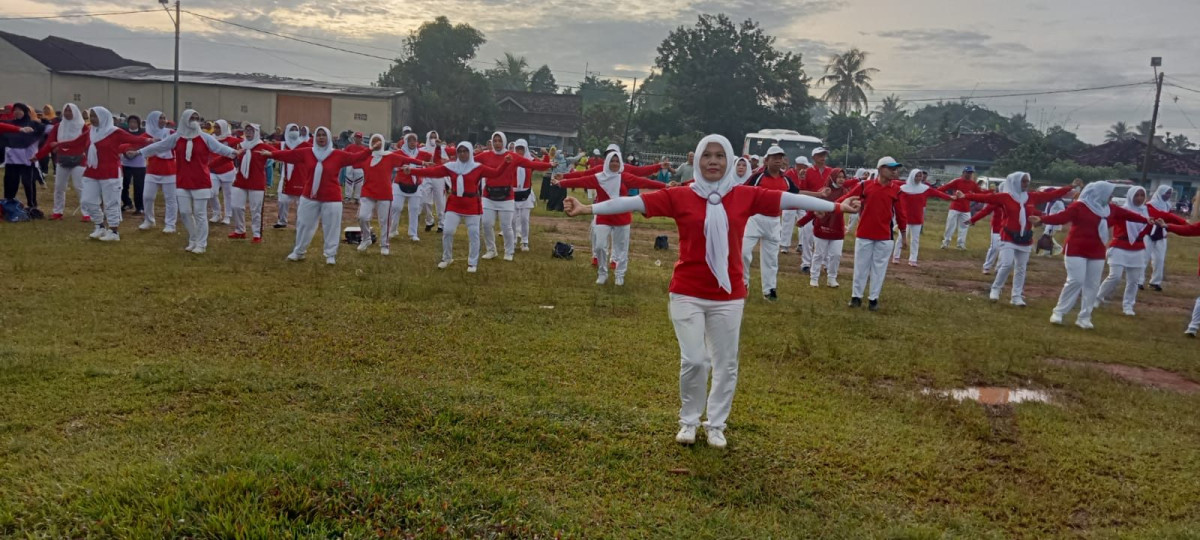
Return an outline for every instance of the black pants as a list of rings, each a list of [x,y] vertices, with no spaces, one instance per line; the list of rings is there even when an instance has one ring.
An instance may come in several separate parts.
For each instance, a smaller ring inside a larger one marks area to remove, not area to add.
[[[32,208],[37,208],[37,194],[35,180],[36,171],[32,165],[28,165],[6,164],[4,171],[4,199],[13,199],[16,197],[19,187],[24,186],[25,193],[26,197],[27,207]]]
[[[123,208],[134,207],[138,213],[143,212],[143,196],[144,184],[146,173],[146,168],[142,167],[123,167],[123,179],[122,202]],[[133,199],[131,202],[129,189],[131,184],[133,185]]]

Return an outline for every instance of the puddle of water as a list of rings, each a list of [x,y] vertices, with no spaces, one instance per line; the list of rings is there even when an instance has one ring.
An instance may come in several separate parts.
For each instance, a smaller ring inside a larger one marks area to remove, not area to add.
[[[1186,394],[1200,393],[1200,383],[1188,379],[1176,373],[1156,368],[1148,368],[1109,363],[1075,361],[1050,358],[1045,361],[1053,365],[1093,369],[1103,371],[1121,379],[1145,386],[1173,391]]]
[[[1048,392],[1040,390],[1021,388],[991,387],[968,387],[968,388],[944,390],[924,389],[921,394],[928,395],[933,395],[950,398],[956,401],[974,401],[988,405],[1002,405],[1033,402],[1040,403],[1050,403],[1051,399]]]

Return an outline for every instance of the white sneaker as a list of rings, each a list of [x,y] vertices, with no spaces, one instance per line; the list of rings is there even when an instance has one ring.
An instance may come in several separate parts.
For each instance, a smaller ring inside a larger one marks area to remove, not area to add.
[[[194,242],[189,242],[186,248],[185,247],[185,251],[190,253],[191,252],[195,249],[196,245]]]
[[[209,218],[209,223],[219,223],[221,222],[221,218],[216,216]]]
[[[467,271],[469,273],[476,273],[477,271],[477,267],[475,266],[468,266]]]
[[[488,250],[482,257],[482,259],[486,260],[490,260],[496,258],[498,254],[494,251]]]
[[[175,228],[171,227],[166,227],[168,228],[164,228],[162,232],[165,234],[173,234],[176,232]]]
[[[620,276],[617,277],[616,276],[614,282],[616,286],[623,286],[624,284],[624,277]]]
[[[337,260],[333,257],[327,257],[325,261],[327,265],[335,265]]]
[[[380,251],[381,255],[385,256],[389,256],[390,254],[390,249],[386,247],[380,249]]]
[[[827,286],[831,288],[838,288],[839,284],[836,279],[829,279],[827,283]]]
[[[817,280],[810,280],[810,287],[817,288],[819,287],[819,281]]]
[[[413,242],[419,242],[420,240],[418,236],[413,236],[409,239]]]
[[[694,444],[696,440],[696,436],[697,428],[694,426],[682,426],[675,437],[675,441],[680,444],[689,445]]]
[[[1022,299],[1018,298],[1016,299],[1012,299],[1011,301],[1011,305],[1018,307],[1026,307],[1027,305],[1025,301]]]
[[[153,225],[152,223],[143,221],[139,226],[138,229],[141,230],[147,230],[151,229]]]
[[[1131,309],[1126,309],[1128,310],[1123,310],[1123,315],[1131,317],[1135,316],[1135,312]]]
[[[119,233],[109,230],[105,230],[105,234],[102,235],[97,239],[103,242],[118,242],[120,239]]]
[[[522,252],[526,252],[530,251],[529,245],[527,244],[522,244],[520,248],[520,249]]]
[[[364,252],[372,245],[372,241],[369,237],[365,237],[360,243],[356,249],[360,252]]]
[[[728,445],[722,429],[706,428],[706,439],[709,446],[718,449],[723,449]]]
[[[1052,324],[1061,325],[1063,324],[1063,316],[1055,312],[1051,314],[1050,321]]]
[[[600,274],[597,279],[596,281],[596,285],[602,285],[606,284],[607,280],[607,274]]]
[[[94,239],[99,239],[108,230],[102,227],[97,226],[89,236],[89,238]]]
[[[202,254],[206,252],[206,248],[202,246],[196,246],[192,251],[193,254]]]
[[[989,300],[993,302],[995,302],[999,301],[1000,297],[1000,293],[996,290],[992,290],[989,294]]]
[[[228,225],[231,223],[231,219],[228,217],[221,219],[221,223],[225,224],[223,225]]]
[[[299,256],[294,253],[290,253],[286,258],[286,260],[293,262],[299,262],[303,260],[303,256]]]
[[[514,260],[514,256],[511,254],[505,254],[503,258],[504,261],[512,262]]]
[[[436,265],[440,269],[445,269],[453,263],[453,262],[452,258],[451,260],[445,260],[441,261]]]
[[[1094,329],[1094,326],[1090,320],[1080,319],[1076,321],[1076,326],[1082,329],[1089,330]]]

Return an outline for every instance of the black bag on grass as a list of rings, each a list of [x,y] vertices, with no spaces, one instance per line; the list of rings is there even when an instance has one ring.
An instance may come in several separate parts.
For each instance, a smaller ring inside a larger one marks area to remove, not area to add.
[[[669,241],[667,236],[663,235],[664,236],[656,236],[654,244],[654,249],[659,250],[669,250]]]
[[[572,260],[574,249],[573,245],[561,242],[556,242],[552,254],[553,257],[567,260]]]

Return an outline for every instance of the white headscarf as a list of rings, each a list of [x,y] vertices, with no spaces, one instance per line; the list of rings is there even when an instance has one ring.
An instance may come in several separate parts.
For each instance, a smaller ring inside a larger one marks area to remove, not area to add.
[[[608,196],[609,199],[615,199],[621,196],[620,194],[621,180],[624,169],[624,165],[620,151],[619,149],[609,152],[601,171],[595,175],[600,186]],[[618,172],[611,172],[610,165],[614,159],[618,161],[619,167]]]
[[[865,179],[869,175],[869,171],[864,168],[858,168],[855,173],[854,178],[861,180]]]
[[[388,148],[387,139],[381,134],[377,133],[372,135],[368,143],[368,147],[371,148],[371,157],[370,166],[375,166],[389,153]],[[379,151],[373,148],[375,139],[381,140],[381,145]]]
[[[97,126],[93,126],[90,132],[90,143],[87,150],[86,163],[88,168],[94,168],[98,166],[98,155],[96,144],[104,139],[117,129],[113,123],[112,113],[105,108],[100,106],[92,107],[92,112],[97,116],[99,121]]]
[[[739,157],[735,162],[734,167],[735,175],[737,163],[745,162],[746,166],[746,174],[738,176],[738,184],[744,184],[753,174],[753,169],[751,164],[748,159],[743,157]]]
[[[504,132],[496,131],[492,135],[489,139],[488,150],[491,150],[494,154],[499,155],[504,155],[507,151],[508,142],[507,137]],[[498,134],[502,139],[501,150],[497,151],[494,149],[493,140]]]
[[[449,170],[456,175],[454,188],[456,196],[463,196],[465,189],[465,181],[464,176],[472,171],[480,165],[474,159],[474,155],[473,146],[467,142],[460,142],[455,149],[465,148],[468,153],[468,159],[464,162],[458,160],[456,156],[443,165]]]
[[[155,110],[150,112],[147,116],[145,127],[146,133],[152,137],[156,142],[167,138],[171,136],[173,132],[170,128],[164,127],[160,128],[158,125],[159,120],[164,114],[160,111]],[[154,157],[161,159],[173,159],[174,155],[172,150],[165,150]]]
[[[1096,181],[1086,185],[1080,194],[1079,201],[1083,203],[1095,214],[1100,217],[1098,228],[1098,233],[1103,243],[1107,244],[1110,238],[1107,220],[1111,210],[1109,201],[1116,186],[1110,182]]]
[[[727,292],[732,291],[728,268],[729,260],[729,222],[722,200],[739,182],[736,175],[735,160],[728,159],[734,156],[732,145],[724,136],[713,134],[702,138],[696,148],[692,165],[696,172],[695,181],[689,186],[695,194],[706,201],[704,228],[706,255],[706,262],[721,289]],[[709,181],[704,178],[701,163],[703,154],[710,143],[717,143],[722,147],[727,159],[726,170],[718,181]]]
[[[312,147],[312,151],[317,161],[314,171],[313,178],[313,186],[310,198],[316,198],[323,174],[323,161],[334,151],[331,134],[328,128],[321,126],[314,131],[313,136],[314,143]],[[324,147],[316,145],[316,135],[323,130],[327,135],[327,141]]]
[[[399,150],[411,158],[415,158],[421,152],[421,147],[417,141],[417,135],[410,132],[404,136]],[[409,144],[409,139],[415,142],[410,148]]]
[[[436,157],[440,153],[443,160],[448,159],[444,148],[432,142],[432,135],[437,131],[428,131],[424,145],[424,150]]]
[[[298,124],[290,123],[285,126],[283,146],[284,149],[294,149],[304,142],[304,138],[300,133]],[[291,131],[293,127],[297,128],[295,132]]]
[[[1025,231],[1027,217],[1026,206],[1028,199],[1028,193],[1023,190],[1021,186],[1023,178],[1029,173],[1019,171],[1012,173],[1006,177],[999,187],[999,192],[1007,194],[1017,202],[1019,206],[1019,216],[1020,230]]]
[[[232,130],[230,125],[227,121],[222,119],[218,119],[215,123],[218,127],[218,133],[216,136],[219,140],[223,140],[232,136]]]
[[[184,138],[187,142],[185,152],[185,161],[191,161],[193,152],[194,140],[202,135],[203,133],[199,125],[193,126],[190,123],[191,116],[198,113],[193,109],[187,109],[182,112],[178,122],[176,131],[173,135],[177,138]]]
[[[1145,194],[1145,189],[1139,186],[1136,186],[1128,190],[1124,207],[1125,209],[1149,219],[1149,214],[1145,203],[1137,206],[1134,202],[1135,197],[1138,192]],[[1131,243],[1136,242],[1140,234],[1146,225],[1138,222],[1130,221],[1126,221],[1126,229],[1128,241]]]
[[[524,167],[516,167],[516,179],[517,185],[515,189],[521,191],[529,189],[529,183],[530,171]],[[517,139],[513,145],[514,152],[518,148],[524,148],[524,157],[528,159],[533,159],[526,139]]]
[[[67,120],[64,115],[60,115],[61,120],[58,125],[56,138],[58,142],[67,142],[78,138],[81,134],[86,121],[77,106],[72,103],[66,103],[63,108],[64,114],[67,109],[71,109],[72,113],[72,120]]]
[[[240,145],[244,152],[242,156],[239,168],[241,175],[245,178],[250,177],[250,168],[252,155],[254,147],[261,143],[261,132],[259,124],[247,124],[247,126],[252,128],[254,133],[254,138],[244,138]]]
[[[929,189],[929,186],[917,178],[922,171],[918,169],[911,170],[905,183],[901,188],[902,191],[911,195],[918,195],[923,193]]]
[[[1150,199],[1148,204],[1161,212],[1171,212],[1171,207],[1169,194],[1173,191],[1172,186],[1163,184],[1159,186],[1156,190],[1154,194]]]

